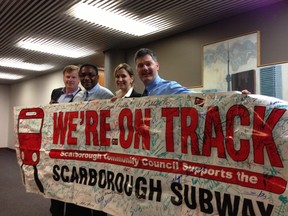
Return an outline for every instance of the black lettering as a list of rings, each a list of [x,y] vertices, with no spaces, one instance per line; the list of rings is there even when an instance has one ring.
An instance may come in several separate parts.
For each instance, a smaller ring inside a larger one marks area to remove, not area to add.
[[[113,184],[114,177],[114,173],[110,171],[107,171],[107,185],[108,183],[107,189],[111,189],[111,190],[115,191],[114,182]],[[113,188],[110,188],[111,187]]]
[[[105,188],[107,184],[106,177],[106,171],[102,169],[102,170],[99,171],[99,175],[98,179],[99,177],[98,182],[98,186],[101,188]]]
[[[69,182],[69,177],[68,176],[64,176],[64,172],[67,171],[65,172],[69,172],[69,170],[68,166],[62,166],[61,171],[61,178],[63,181],[64,182]]]
[[[201,188],[199,190],[199,196],[200,208],[201,212],[207,213],[210,214],[213,212],[213,207],[211,203],[213,197],[212,193],[208,190]]]
[[[188,208],[192,209],[196,209],[197,205],[196,200],[196,188],[193,186],[190,187],[191,189],[191,194],[190,192],[191,197],[189,195],[189,190],[189,186],[185,184],[184,187],[184,198],[185,204],[186,204]],[[189,201],[189,197],[191,198],[191,203]]]
[[[76,167],[73,166],[72,171],[70,182],[74,182],[78,183],[78,181],[79,177],[77,172]]]
[[[123,186],[122,188],[124,181],[124,177],[122,173],[117,173],[115,179],[115,185],[117,192],[122,193],[123,191]]]
[[[175,197],[176,196],[171,196],[171,202],[173,205],[180,206],[182,203],[183,198],[181,193],[178,191],[183,189],[181,184],[177,183],[178,182],[174,182],[171,184],[171,188],[172,192],[177,196]]]
[[[147,185],[147,180],[143,177],[139,177],[136,179],[135,188],[135,194],[138,199],[146,199],[147,188],[139,186],[141,185],[141,182],[146,185]]]
[[[115,173],[106,169],[102,169],[98,171],[94,169],[88,169],[85,167],[81,167],[73,166],[70,168],[65,165],[61,167],[58,165],[53,165],[53,177],[55,181],[71,182],[86,185],[93,186],[97,185],[98,189],[99,188],[115,191],[122,194],[124,190],[125,195],[130,196],[135,192],[135,196],[139,199],[147,199],[151,200],[155,199],[157,202],[161,202],[162,194],[162,184],[161,180],[149,179],[149,186],[148,181],[145,177],[137,177],[134,185],[134,177],[131,175],[123,175],[123,173]],[[180,184],[178,186],[182,188]],[[181,198],[181,204],[182,202],[182,196]]]
[[[160,202],[161,200],[162,190],[161,181],[159,180],[157,180],[157,185],[158,186],[154,187],[154,180],[152,179],[150,179],[149,190],[150,191],[149,194],[148,198],[149,200],[153,200],[153,195],[155,191],[157,193],[156,200],[156,201]]]
[[[221,201],[221,196],[220,192],[215,192],[215,193],[217,208],[219,215],[226,215],[227,210],[228,211],[228,215],[238,215],[239,204],[240,198],[239,196],[235,196],[233,205],[232,207],[231,196],[228,194],[224,194],[224,198],[222,204]]]
[[[132,191],[133,187],[132,187],[133,185],[134,180],[132,175],[131,177],[131,181],[129,183],[129,175],[126,175],[125,185],[124,186],[124,190],[127,196],[131,196],[133,189]]]
[[[265,208],[264,203],[259,201],[256,201],[261,214],[261,215],[266,216],[268,216],[272,214],[272,211],[274,207],[273,205],[269,204],[268,205],[266,211]]]
[[[53,178],[55,181],[59,181],[60,180],[60,176],[58,172],[60,169],[60,167],[58,165],[54,165],[53,168]]]
[[[81,184],[85,184],[86,186],[87,182],[87,176],[88,174],[86,168],[82,167],[79,168],[79,173],[80,177],[79,182]]]
[[[97,179],[97,171],[94,169],[89,169],[89,180],[88,184],[89,186],[93,186],[96,185]]]
[[[253,204],[251,200],[247,199],[244,198],[243,204],[242,215],[245,216],[255,216],[255,213],[253,208]]]

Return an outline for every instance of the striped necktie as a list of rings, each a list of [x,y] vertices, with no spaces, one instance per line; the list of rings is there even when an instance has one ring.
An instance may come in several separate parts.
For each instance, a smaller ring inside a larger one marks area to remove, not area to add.
[[[145,87],[144,93],[143,91],[142,96],[148,96],[148,91]]]

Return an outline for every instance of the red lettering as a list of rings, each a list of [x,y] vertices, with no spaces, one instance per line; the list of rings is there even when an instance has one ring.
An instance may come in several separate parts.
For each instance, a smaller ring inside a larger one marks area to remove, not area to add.
[[[165,136],[166,146],[166,152],[175,152],[174,133],[181,132],[181,154],[188,154],[189,144],[191,144],[191,155],[211,156],[211,149],[214,148],[219,158],[226,158],[226,150],[232,160],[241,162],[247,160],[253,149],[254,163],[264,165],[265,156],[269,157],[270,164],[275,167],[284,167],[276,144],[274,138],[273,130],[286,111],[285,109],[271,108],[267,111],[265,106],[254,106],[254,112],[250,114],[248,109],[242,105],[232,105],[227,112],[226,117],[221,120],[218,106],[209,107],[206,113],[205,125],[204,127],[202,152],[200,152],[199,142],[198,137],[203,134],[199,134],[199,122],[198,111],[193,107],[169,107],[162,108],[161,113],[166,122]],[[92,141],[94,146],[110,146],[111,138],[107,136],[111,128],[107,120],[110,116],[110,110],[100,110],[99,117],[96,111],[89,110],[84,112],[55,112],[53,115],[53,144],[64,144],[67,134],[67,145],[77,145],[78,136],[76,136],[77,130],[78,118],[80,118],[80,126],[85,122],[85,127],[86,145],[91,145]],[[128,150],[133,144],[135,149],[141,148],[146,150],[150,150],[150,131],[151,109],[136,109],[134,114],[128,107],[120,111],[118,120],[119,124],[119,138],[121,147]],[[235,126],[239,126],[240,129],[247,127],[252,127],[250,118],[253,113],[253,128],[251,132],[252,140],[243,135],[242,130],[235,130]],[[180,116],[180,124],[173,124]],[[225,137],[223,131],[222,124],[226,126]],[[179,149],[175,149],[180,153]]]
[[[73,145],[77,145],[77,138],[73,137],[72,134],[73,131],[76,131],[77,127],[77,123],[76,125],[73,121],[73,119],[78,118],[78,112],[69,112],[69,128],[67,138],[67,144]]]
[[[264,148],[265,146],[271,165],[277,167],[283,167],[283,165],[278,151],[276,145],[274,141],[272,132],[275,126],[286,110],[277,108],[274,108],[266,119],[265,122],[265,115],[266,107],[260,106],[256,106],[254,109],[255,115],[254,113],[253,135],[252,134],[254,153],[254,162],[260,164],[264,164]]]
[[[217,106],[213,107],[210,107],[207,111],[204,133],[203,146],[203,150],[202,155],[205,156],[210,156],[211,154],[211,147],[216,147],[218,151],[218,157],[221,158],[226,158],[225,150],[224,145],[224,138],[221,121],[219,113],[219,110]]]
[[[149,109],[144,109],[144,117],[143,119],[142,110],[140,109],[136,109],[135,112],[135,130],[134,147],[135,149],[139,149],[140,141],[140,135],[142,138],[142,143],[143,147],[141,148],[148,150],[150,149],[150,135],[149,131],[150,127],[150,121],[151,117],[150,116],[151,110]]]
[[[182,153],[187,153],[188,149],[187,144],[188,146],[188,139],[190,136],[191,142],[191,153],[194,155],[200,155],[199,145],[198,138],[196,131],[198,124],[198,112],[195,108],[185,107],[181,109],[181,138],[182,148],[181,146]]]
[[[86,141],[86,145],[90,145],[91,139],[90,135],[91,133],[93,137],[93,144],[94,146],[98,146],[99,145],[98,136],[97,126],[98,124],[98,115],[96,111],[86,111],[86,124],[85,131]]]
[[[173,131],[174,126],[173,121],[174,117],[179,116],[179,108],[162,108],[162,117],[166,117],[166,128],[165,132],[166,150],[168,152],[174,152],[174,129]]]
[[[250,124],[250,117],[247,108],[242,105],[234,105],[228,110],[226,120],[226,146],[227,152],[234,161],[243,161],[247,159],[249,155],[250,151],[250,144],[249,140],[244,139],[240,139],[240,147],[239,150],[236,150],[234,145],[239,141],[239,140],[235,140],[236,138],[241,136],[241,134],[237,134],[237,136],[234,136],[234,131],[235,119],[237,116],[240,120],[240,125],[247,126],[251,125]]]
[[[100,113],[100,138],[101,146],[109,146],[110,144],[110,138],[107,138],[106,136],[107,132],[111,130],[110,124],[106,122],[106,118],[110,117],[110,110],[101,110]]]
[[[54,113],[53,116],[54,123],[53,134],[53,144],[63,144],[65,143],[65,139],[67,131],[67,125],[69,113],[65,113],[64,122],[63,121],[63,112],[58,112],[60,113]],[[59,135],[60,137],[60,143],[59,140]]]
[[[122,147],[126,149],[130,147],[132,143],[133,139],[134,132],[133,123],[133,117],[132,112],[130,109],[126,108],[122,110],[121,111],[119,114],[119,119],[118,117],[119,125],[120,134],[119,136],[121,148]],[[126,133],[125,126],[127,127],[128,131],[127,139],[126,137]],[[125,123],[126,121],[126,125]]]

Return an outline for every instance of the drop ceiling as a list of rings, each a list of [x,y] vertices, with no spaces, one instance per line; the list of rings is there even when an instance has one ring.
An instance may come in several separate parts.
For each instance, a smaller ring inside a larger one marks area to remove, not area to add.
[[[79,64],[87,62],[92,62],[96,64],[100,67],[104,67],[104,51],[109,49],[118,48],[130,48],[138,45],[169,36],[198,27],[220,20],[276,3],[284,0],[88,0],[84,1],[76,0],[0,0],[0,62],[4,59],[21,59],[22,62],[37,64],[46,64],[53,65],[53,68],[42,71],[14,68],[10,66],[0,66],[0,72],[23,75],[28,79],[44,74],[62,70],[65,65],[72,64]],[[162,27],[159,31],[149,34],[141,36],[131,35],[118,30],[115,30],[75,18],[69,15],[68,11],[79,2],[93,6],[99,6],[104,9],[122,14],[127,14],[137,20],[146,20],[150,25]],[[45,38],[48,44],[57,43],[61,43],[72,44],[72,48],[78,49],[80,47],[88,48],[94,51],[96,54],[78,58],[66,57],[23,49],[18,47],[17,43],[26,38]],[[22,80],[10,80],[0,79],[0,84],[13,84]]]

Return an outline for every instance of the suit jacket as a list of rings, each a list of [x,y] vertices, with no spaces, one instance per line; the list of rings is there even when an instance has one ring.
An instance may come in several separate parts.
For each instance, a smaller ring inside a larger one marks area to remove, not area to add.
[[[56,101],[57,101],[62,94],[64,94],[63,87],[55,89],[54,88],[51,94],[51,100]]]
[[[137,92],[133,89],[129,97],[140,97],[143,95]]]

